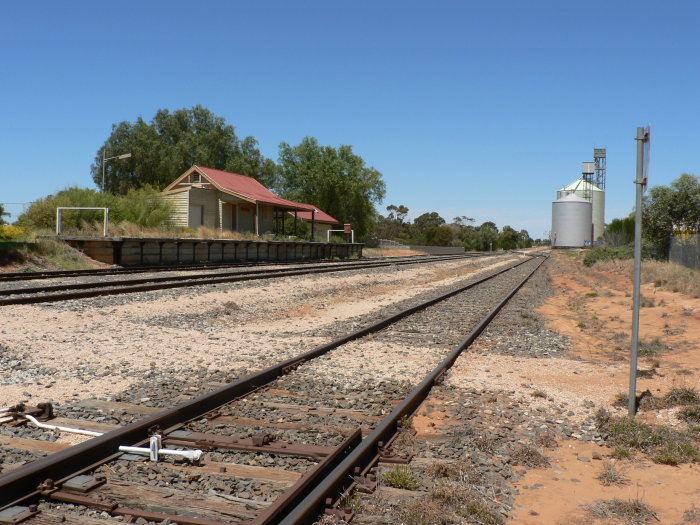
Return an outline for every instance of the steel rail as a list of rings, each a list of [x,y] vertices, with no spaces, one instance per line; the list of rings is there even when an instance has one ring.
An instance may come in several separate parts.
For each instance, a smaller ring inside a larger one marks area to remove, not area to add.
[[[90,289],[110,286],[129,285],[176,281],[185,281],[219,277],[237,276],[279,272],[294,271],[297,267],[292,267],[288,269],[245,269],[232,272],[206,273],[191,275],[179,275],[106,281],[94,281],[86,283],[74,283],[17,288],[0,289],[0,295],[7,295],[37,293],[70,290]],[[346,261],[339,263],[319,263],[313,268],[363,268],[375,265],[389,265],[399,263],[405,264],[416,263],[424,263],[465,258],[467,257],[461,256],[450,259],[437,259],[433,258],[421,260],[391,262],[387,261],[365,261],[354,263]]]
[[[48,279],[67,277],[83,277],[145,273],[153,273],[173,271],[187,271],[210,270],[225,268],[234,268],[258,266],[285,266],[319,264],[343,264],[349,262],[344,260],[333,260],[321,259],[319,260],[265,261],[233,262],[229,263],[203,263],[194,265],[190,264],[108,268],[102,268],[79,270],[52,270],[32,272],[11,272],[0,274],[0,283],[5,282]],[[417,259],[426,258],[443,259],[465,257],[480,257],[492,254],[486,253],[468,253],[457,255],[433,256],[418,255],[410,256],[389,256],[376,259],[381,261],[396,260],[405,260],[411,258]]]
[[[131,293],[215,284],[313,274],[378,268],[390,266],[401,266],[411,264],[424,264],[447,260],[445,259],[380,262],[365,263],[361,265],[355,264],[336,265],[308,268],[302,268],[287,270],[253,270],[242,272],[234,272],[219,274],[214,276],[206,275],[161,277],[97,283],[80,283],[41,287],[8,289],[0,290],[0,295],[17,296],[8,298],[0,299],[0,305],[31,304]],[[39,294],[43,292],[58,292],[64,290],[85,290],[72,292],[25,296],[29,294]]]
[[[153,273],[164,272],[210,270],[226,268],[261,266],[271,266],[322,263],[331,263],[327,260],[301,260],[297,261],[260,261],[221,263],[203,263],[194,265],[190,264],[128,267],[86,269],[82,270],[51,270],[31,272],[10,272],[0,275],[0,283],[5,282],[53,279],[68,277],[86,277],[112,275],[125,275],[143,273]],[[332,262],[344,262],[340,260]]]
[[[149,429],[155,426],[169,430],[177,428],[186,422],[199,417],[237,398],[248,394],[275,380],[307,361],[320,356],[339,346],[382,329],[416,312],[438,303],[503,274],[528,262],[532,258],[523,260],[463,286],[401,311],[337,339],[240,379],[220,388],[153,415],[64,450],[34,461],[0,476],[0,509],[38,495],[37,486],[48,478],[55,480],[63,480],[116,454],[120,445],[139,443],[149,438]]]
[[[378,459],[378,447],[380,442],[387,442],[396,431],[400,419],[414,413],[426,398],[439,377],[453,365],[464,349],[470,346],[505,305],[541,266],[546,258],[542,258],[535,268],[494,307],[449,354],[439,365],[428,374],[418,386],[414,388],[408,396],[363,440],[362,444],[355,448],[333,472],[320,484],[294,509],[281,521],[276,523],[283,525],[297,525],[313,523],[323,512],[328,497],[334,501],[356,482],[351,475],[358,468],[362,471],[367,471]]]

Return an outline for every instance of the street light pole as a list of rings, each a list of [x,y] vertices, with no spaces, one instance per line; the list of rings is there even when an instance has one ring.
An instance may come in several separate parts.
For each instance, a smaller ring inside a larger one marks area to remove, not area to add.
[[[105,150],[103,150],[102,176],[101,192],[104,192],[105,176],[105,163],[110,160],[117,159],[124,159],[129,158],[133,155],[130,153],[128,153],[116,156],[105,158]]]

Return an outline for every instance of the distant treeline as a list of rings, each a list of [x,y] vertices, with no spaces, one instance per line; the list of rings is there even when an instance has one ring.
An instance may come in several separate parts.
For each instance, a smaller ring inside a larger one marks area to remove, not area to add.
[[[450,224],[436,212],[425,213],[411,221],[407,220],[409,209],[403,205],[391,205],[386,208],[388,214],[380,217],[374,234],[377,238],[397,241],[403,244],[435,246],[462,246],[469,251],[485,251],[503,249],[529,248],[535,245],[548,244],[540,239],[531,239],[528,232],[523,229],[518,231],[508,225],[499,230],[495,223],[489,221],[477,226],[473,225],[474,219],[465,216],[455,217]]]

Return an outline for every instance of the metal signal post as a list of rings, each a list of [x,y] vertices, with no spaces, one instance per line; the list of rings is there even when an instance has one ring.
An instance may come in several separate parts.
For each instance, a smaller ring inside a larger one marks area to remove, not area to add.
[[[636,187],[635,239],[634,248],[634,266],[632,330],[630,364],[630,378],[628,408],[628,415],[633,418],[636,414],[636,385],[639,330],[640,289],[641,267],[641,240],[642,218],[642,196],[647,184],[649,161],[650,129],[648,125],[646,128],[638,127],[635,139],[637,143],[637,154],[636,177],[634,183]]]

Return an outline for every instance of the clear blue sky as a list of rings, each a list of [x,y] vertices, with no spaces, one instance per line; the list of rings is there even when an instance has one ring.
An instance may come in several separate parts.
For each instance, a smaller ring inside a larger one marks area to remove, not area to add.
[[[321,1],[239,2],[229,1],[15,2],[3,0],[0,22],[0,203],[26,203],[71,185],[93,187],[89,167],[115,122],[142,117],[150,121],[158,108],[177,109],[202,104],[234,126],[239,136],[256,136],[264,154],[276,160],[279,142],[295,144],[308,134],[329,145],[347,144],[384,175],[388,193],[379,210],[390,204],[406,204],[412,218],[426,211],[437,211],[448,221],[459,214],[528,230],[533,238],[549,230],[554,191],[575,179],[595,147],[608,148],[606,220],[626,215],[634,207],[635,127],[652,124],[651,185],[667,184],[684,171],[700,175],[700,3],[696,1],[442,1]],[[22,207],[10,204],[6,208],[15,213]]]

